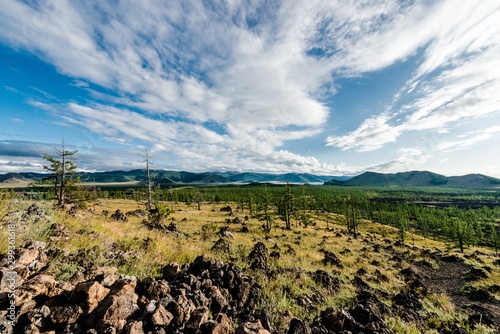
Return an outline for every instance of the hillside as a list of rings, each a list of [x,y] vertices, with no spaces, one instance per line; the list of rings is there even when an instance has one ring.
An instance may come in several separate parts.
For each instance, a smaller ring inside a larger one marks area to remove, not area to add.
[[[261,229],[262,222],[253,217],[243,218],[250,212],[239,210],[227,212],[227,204],[205,204],[199,210],[195,204],[172,203],[172,213],[161,222],[145,218],[144,204],[133,200],[102,200],[91,210],[54,211],[51,202],[37,202],[0,200],[0,226],[20,225],[15,254],[17,277],[15,328],[0,325],[1,333],[252,333],[269,334],[292,333],[465,333],[476,334],[497,333],[500,319],[499,259],[490,248],[468,247],[462,255],[445,243],[415,235],[407,245],[399,241],[396,229],[366,220],[360,227],[358,238],[353,238],[345,228],[343,216],[319,211],[313,214],[314,225],[285,230],[281,221],[268,234]],[[8,273],[8,228],[0,229],[0,271]],[[3,305],[7,307],[9,287],[2,285]]]
[[[328,176],[303,173],[272,174],[268,173],[232,172],[205,172],[199,173],[180,171],[152,170],[151,175],[153,182],[158,185],[207,184],[240,183],[265,182],[294,183],[321,183],[333,179],[347,179],[344,177]],[[81,181],[85,183],[107,183],[136,182],[145,181],[146,177],[146,170],[132,170],[130,171],[112,171],[88,173],[79,173]],[[37,173],[7,173],[0,176],[0,182],[7,184],[16,184],[20,181],[29,182],[38,182],[43,181],[47,174]]]
[[[366,172],[347,180],[338,180],[334,179],[324,183],[325,185],[346,186],[371,186],[392,187],[396,186],[403,187],[433,187],[440,186],[457,188],[486,189],[496,188],[500,187],[500,179],[495,178],[479,174],[470,174],[462,176],[453,176],[449,177],[427,171],[412,171],[407,172],[387,174],[372,172]]]

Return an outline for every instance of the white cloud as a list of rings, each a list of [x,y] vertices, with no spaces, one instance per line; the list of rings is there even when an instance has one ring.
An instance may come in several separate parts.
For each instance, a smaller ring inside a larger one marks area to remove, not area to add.
[[[500,27],[496,24],[494,12],[498,14],[500,9],[496,1],[485,1],[480,4],[472,3],[465,3],[459,6],[453,0],[434,4],[429,8],[422,8],[418,5],[410,9],[401,17],[397,17],[375,32],[357,40],[356,47],[368,58],[357,57],[358,51],[354,52],[354,63],[347,52],[346,63],[353,63],[351,71],[358,72],[379,69],[424,47],[423,60],[413,76],[395,97],[395,103],[379,116],[373,116],[365,121],[355,130],[347,134],[330,136],[326,141],[327,146],[334,146],[344,149],[356,149],[363,151],[378,149],[388,143],[396,141],[400,136],[409,131],[419,131],[434,129],[440,133],[445,133],[448,126],[464,119],[478,118],[500,112],[500,101],[497,96],[500,86]],[[390,54],[389,60],[384,62],[384,53]],[[372,60],[368,55],[378,54]],[[402,40],[408,41],[401,45]]]
[[[500,126],[492,126],[480,131],[475,131],[466,133],[457,137],[461,138],[465,138],[459,140],[442,142],[437,145],[436,150],[439,151],[452,151],[464,149],[470,146],[485,140],[492,138],[496,133],[500,132]]]
[[[495,0],[459,3],[453,0],[436,2],[383,0],[338,2],[288,0],[281,3],[254,1],[243,4],[233,1],[200,2],[196,1],[123,1],[116,3],[85,1],[51,0],[44,2],[7,1],[0,10],[0,39],[14,48],[28,50],[54,65],[59,72],[72,78],[75,86],[92,92],[93,102],[51,102],[30,101],[31,105],[58,115],[64,123],[87,128],[108,140],[133,145],[154,146],[157,151],[167,151],[179,158],[179,163],[191,168],[217,168],[230,166],[248,169],[314,171],[339,171],[344,168],[321,163],[318,159],[282,149],[286,141],[319,136],[329,121],[329,111],[324,101],[334,92],[334,78],[357,76],[383,69],[419,53],[423,55],[419,66],[388,108],[361,121],[358,128],[348,133],[330,134],[325,144],[345,150],[371,151],[395,142],[408,133],[432,129],[442,134],[454,123],[467,119],[484,117],[500,111],[500,103],[496,95],[500,88],[500,26],[495,22],[500,8]],[[401,148],[393,165],[417,164],[425,159],[411,161],[408,156],[423,156],[409,148]]]

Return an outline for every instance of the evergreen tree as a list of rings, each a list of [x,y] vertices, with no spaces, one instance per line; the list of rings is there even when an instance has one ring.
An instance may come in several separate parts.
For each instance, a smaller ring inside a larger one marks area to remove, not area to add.
[[[260,221],[264,221],[265,225],[265,229],[267,233],[271,230],[271,225],[274,221],[274,214],[272,208],[272,199],[266,184],[264,190],[259,198],[257,204],[257,217]]]
[[[51,184],[52,182],[54,192],[57,199],[57,206],[61,208],[65,205],[67,198],[71,190],[73,190],[79,180],[76,174],[76,169],[77,167],[71,159],[77,152],[77,150],[71,151],[66,150],[66,145],[63,139],[60,149],[54,148],[57,157],[55,158],[47,154],[42,157],[51,164],[48,166],[43,166],[43,168],[52,174],[46,178]]]
[[[280,217],[285,223],[287,231],[291,229],[291,219],[295,210],[294,206],[295,202],[295,198],[291,191],[291,187],[288,182],[285,187],[285,190],[278,203],[278,213]]]

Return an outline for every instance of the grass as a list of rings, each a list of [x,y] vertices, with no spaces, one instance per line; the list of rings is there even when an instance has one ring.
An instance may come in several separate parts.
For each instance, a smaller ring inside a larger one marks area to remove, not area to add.
[[[119,209],[123,212],[144,209],[145,204],[129,200],[102,200],[88,209],[79,211],[76,217],[60,211],[52,211],[50,202],[36,202],[51,218],[36,222],[32,220],[23,222],[19,213],[25,210],[32,202],[16,202],[5,199],[0,201],[0,217],[3,221],[1,233],[6,234],[5,221],[15,221],[19,225],[18,246],[29,240],[41,240],[72,255],[93,253],[92,261],[98,266],[116,266],[119,273],[143,277],[157,277],[164,265],[172,262],[189,263],[201,254],[234,262],[246,272],[256,277],[263,287],[261,306],[270,312],[271,319],[279,328],[285,330],[290,313],[312,321],[313,317],[326,307],[349,308],[354,306],[356,290],[351,281],[358,275],[375,290],[391,294],[399,292],[406,284],[397,273],[408,265],[403,261],[402,265],[390,260],[391,254],[405,254],[421,261],[428,261],[430,266],[436,265],[422,250],[446,251],[446,243],[417,236],[408,237],[406,246],[395,246],[394,242],[397,238],[397,229],[366,221],[359,226],[360,236],[356,239],[347,235],[342,216],[330,214],[313,213],[314,226],[296,227],[286,231],[279,221],[267,236],[261,228],[262,223],[251,217],[246,223],[250,232],[240,233],[241,224],[229,224],[234,237],[228,254],[214,254],[210,249],[218,238],[217,231],[226,224],[227,218],[250,216],[249,212],[235,212],[232,217],[219,209],[229,203],[216,205],[208,204],[197,210],[197,204],[165,203],[172,211],[165,222],[174,221],[178,228],[190,238],[179,237],[156,230],[150,230],[142,224],[142,218],[130,216],[128,222],[118,222],[104,216],[103,211],[111,213]],[[423,299],[424,312],[428,317],[428,333],[432,333],[445,324],[463,319],[446,295],[431,294]],[[279,249],[280,259],[269,259],[269,267],[277,273],[273,279],[260,272],[250,270],[247,257],[255,243],[261,241],[271,250]],[[70,261],[65,257],[56,257],[51,264],[51,269],[58,280],[67,280],[76,272],[82,269],[76,261]],[[322,269],[340,281],[341,289],[333,292],[315,283],[309,273]],[[386,317],[387,324],[397,333],[421,333],[415,324],[407,323],[396,317]],[[343,268],[322,264],[324,254],[320,250],[327,250],[335,253],[343,264]],[[500,281],[500,273],[494,270],[488,278],[477,283],[488,286]],[[54,233],[53,224],[68,231],[68,238],[58,238]],[[479,256],[484,265],[494,267],[491,257]],[[8,247],[3,236],[0,240],[0,250],[3,254]],[[492,251],[479,248],[473,248],[483,253]],[[381,299],[388,305],[392,301]],[[293,247],[292,253],[286,251]]]

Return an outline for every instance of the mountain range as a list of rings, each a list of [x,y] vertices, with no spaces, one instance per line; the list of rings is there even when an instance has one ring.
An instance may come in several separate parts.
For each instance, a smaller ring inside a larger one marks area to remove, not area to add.
[[[479,189],[485,189],[500,188],[500,179],[480,174],[471,174],[460,176],[446,176],[427,171],[415,171],[387,174],[372,172],[368,172],[352,177],[340,176],[317,175],[306,173],[291,173],[279,174],[244,172],[205,172],[199,173],[179,171],[151,170],[151,177],[154,184],[162,186],[226,184],[233,183],[239,184],[260,183],[290,183],[305,184],[303,183],[354,187],[359,186],[372,187],[441,187]],[[132,170],[130,171],[113,171],[86,173],[79,173],[81,182],[99,184],[144,184],[146,177],[146,170]],[[0,174],[0,184],[18,186],[26,185],[30,182],[39,182],[45,179],[48,174],[27,172],[29,173],[14,173]]]
[[[387,174],[372,172],[366,172],[346,180],[333,179],[324,183],[325,185],[344,186],[374,186],[378,187],[382,186],[403,187],[444,187],[457,188],[480,189],[485,189],[500,188],[500,179],[480,174],[469,174],[461,176],[446,176],[427,171],[409,171],[411,172],[391,173]]]
[[[196,185],[211,184],[240,183],[244,184],[256,182],[295,183],[312,183],[321,184],[332,179],[341,180],[345,180],[349,177],[316,175],[305,173],[293,173],[279,174],[263,173],[241,172],[206,172],[198,173],[178,171],[150,170],[151,178],[155,185],[180,185],[189,184]],[[145,170],[132,170],[130,171],[113,171],[86,173],[79,173],[81,182],[86,183],[139,183],[144,182],[146,178],[146,174]],[[9,184],[20,184],[30,182],[38,182],[44,180],[49,174],[37,173],[7,173],[0,176],[0,183]]]

